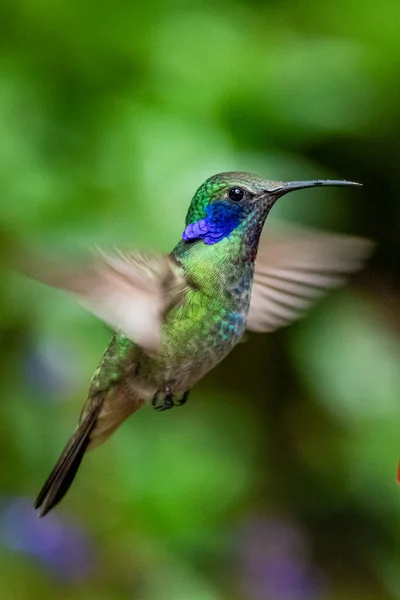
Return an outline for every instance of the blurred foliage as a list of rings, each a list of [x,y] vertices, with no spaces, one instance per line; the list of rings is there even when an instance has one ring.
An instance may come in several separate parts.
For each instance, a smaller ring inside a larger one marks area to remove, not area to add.
[[[3,0],[0,5],[0,174],[2,222],[50,250],[116,243],[170,249],[179,238],[188,201],[201,180],[221,170],[251,170],[275,180],[333,176],[364,182],[363,193],[338,189],[297,194],[280,201],[271,216],[374,237],[380,245],[372,264],[350,287],[326,299],[303,323],[269,336],[252,336],[195,389],[187,406],[161,415],[147,408],[129,420],[105,446],[87,456],[72,491],[57,511],[38,522],[30,504],[75,424],[89,380],[111,333],[63,295],[3,272],[0,281],[1,464],[0,529],[0,596],[5,599],[59,598],[163,600],[387,600],[400,598],[399,536],[399,492],[396,483],[400,413],[399,207],[398,196],[400,73],[399,4],[396,0],[364,1],[226,0],[218,3],[176,0],[170,2]]]

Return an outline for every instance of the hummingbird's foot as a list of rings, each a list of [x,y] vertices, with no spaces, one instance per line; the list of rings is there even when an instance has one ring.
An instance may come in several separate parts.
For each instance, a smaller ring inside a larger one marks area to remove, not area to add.
[[[174,395],[171,390],[168,386],[163,393],[163,397],[162,401],[158,404],[159,391],[154,396],[152,402],[152,406],[159,412],[171,409],[175,406],[181,406],[186,403],[189,395],[190,390],[185,391],[181,399],[177,401],[175,401]]]
[[[164,395],[161,403],[158,402],[159,391],[154,396],[152,402],[152,406],[159,412],[171,409],[175,406],[174,401],[174,397],[170,388],[166,387],[163,393]]]
[[[191,390],[186,390],[188,391],[185,391],[181,399],[177,401],[174,402],[175,406],[181,406],[185,404],[187,402],[190,391]]]

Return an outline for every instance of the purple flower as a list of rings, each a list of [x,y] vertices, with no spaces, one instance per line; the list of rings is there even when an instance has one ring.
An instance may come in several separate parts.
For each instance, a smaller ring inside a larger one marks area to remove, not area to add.
[[[242,528],[240,546],[241,554],[240,559],[243,577],[243,585],[245,589],[245,597],[249,600],[314,600],[323,598],[324,594],[323,577],[316,567],[310,563],[305,535],[299,527],[287,520],[262,518],[253,520]]]
[[[47,515],[45,519],[39,519],[30,502],[24,498],[15,498],[9,501],[4,502],[0,511],[0,540],[9,550],[31,556],[44,566],[55,576],[62,580],[71,581],[81,580],[89,575],[93,565],[93,554],[88,541],[83,532],[77,526],[67,522],[52,514]]]

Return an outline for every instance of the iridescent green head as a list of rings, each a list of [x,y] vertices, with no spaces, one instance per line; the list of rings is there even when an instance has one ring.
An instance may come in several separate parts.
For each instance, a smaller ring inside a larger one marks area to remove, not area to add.
[[[261,228],[269,211],[278,198],[291,191],[318,186],[343,186],[360,185],[354,182],[321,180],[286,182],[266,180],[256,175],[244,172],[227,172],[215,175],[205,181],[197,190],[192,200],[186,219],[186,227],[182,236],[186,242],[201,240],[206,244],[215,244],[231,234],[237,227],[242,227],[244,232],[253,227]]]

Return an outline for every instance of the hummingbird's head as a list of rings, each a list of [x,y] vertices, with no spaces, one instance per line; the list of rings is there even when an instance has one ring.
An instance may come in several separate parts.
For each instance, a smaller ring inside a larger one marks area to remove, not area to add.
[[[228,236],[239,227],[244,231],[255,229],[261,231],[265,219],[276,200],[289,192],[310,187],[323,186],[357,186],[361,184],[346,181],[320,180],[284,182],[267,180],[256,175],[244,172],[228,172],[215,175],[206,180],[197,190],[192,200],[186,219],[186,226],[182,236],[185,241],[203,240],[205,244],[211,245],[216,243]]]

